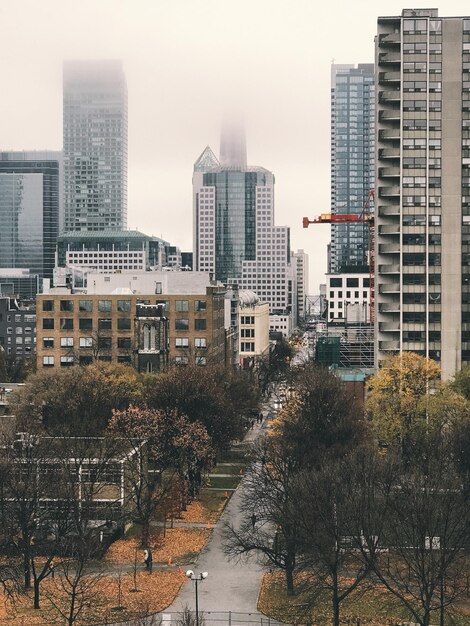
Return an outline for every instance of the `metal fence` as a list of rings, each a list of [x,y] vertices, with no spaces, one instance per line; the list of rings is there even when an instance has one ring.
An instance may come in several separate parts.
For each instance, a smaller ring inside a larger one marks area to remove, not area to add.
[[[207,611],[199,611],[199,620],[200,626],[216,626],[220,625],[227,626],[253,625],[266,626],[287,626],[260,613],[249,613],[229,611],[219,611],[215,612]],[[164,612],[160,614],[162,622],[162,626],[174,626],[181,622],[181,613],[173,612]]]

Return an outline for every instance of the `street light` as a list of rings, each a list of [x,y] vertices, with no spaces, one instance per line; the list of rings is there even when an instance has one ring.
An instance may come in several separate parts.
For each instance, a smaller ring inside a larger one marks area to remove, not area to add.
[[[196,574],[191,570],[186,570],[186,577],[195,582],[195,590],[196,622],[196,626],[199,626],[199,620],[198,599],[198,582],[205,580],[208,576],[208,572],[203,572]]]

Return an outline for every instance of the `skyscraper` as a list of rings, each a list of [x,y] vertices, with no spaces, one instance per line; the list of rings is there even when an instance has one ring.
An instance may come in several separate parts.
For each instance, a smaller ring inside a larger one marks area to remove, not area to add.
[[[63,80],[63,107],[65,231],[89,230],[94,231],[109,229],[121,230],[127,227],[127,163],[128,129],[127,87],[121,61],[71,61],[64,63]]]
[[[295,320],[296,302],[295,284],[296,276],[291,263],[289,228],[274,226],[274,175],[265,168],[247,165],[245,137],[241,129],[230,126],[224,129],[221,140],[221,153],[223,165],[208,146],[195,163],[193,179],[194,221],[194,261],[196,270],[211,272],[218,281],[236,283],[243,289],[255,291],[259,297],[270,304],[270,314],[282,317],[286,334]]]
[[[360,213],[369,191],[374,185],[374,131],[375,127],[374,112],[374,64],[344,65],[333,64],[331,68],[331,204],[332,214],[355,214]],[[331,251],[329,271],[335,273],[368,272],[368,226],[363,223],[332,223],[331,228]]]
[[[376,263],[376,318],[378,323],[376,352],[379,365],[389,354],[409,350],[439,360],[444,378],[448,378],[465,363],[470,362],[470,42],[470,18],[439,18],[436,9],[405,9],[400,16],[379,18],[376,45],[378,128]]]
[[[55,251],[59,229],[59,215],[61,203],[60,192],[60,181],[62,153],[58,152],[0,152],[0,268],[24,268],[42,277],[52,278]]]

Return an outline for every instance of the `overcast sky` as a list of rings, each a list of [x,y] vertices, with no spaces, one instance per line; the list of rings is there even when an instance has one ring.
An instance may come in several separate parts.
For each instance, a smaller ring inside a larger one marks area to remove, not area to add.
[[[192,248],[192,168],[195,160],[208,143],[218,155],[220,123],[228,107],[244,109],[247,133],[248,162],[272,170],[276,177],[276,224],[290,226],[292,248],[303,248],[310,256],[310,290],[315,293],[326,269],[326,244],[329,239],[329,226],[319,226],[303,231],[301,223],[303,215],[314,216],[330,209],[330,153],[330,63],[373,63],[377,15],[400,15],[402,8],[439,7],[439,16],[470,15],[470,2],[459,0],[405,4],[396,1],[340,0],[333,2],[312,0],[3,0],[0,5],[1,84],[0,111],[0,149],[62,149],[62,63],[64,59],[122,58],[129,89],[129,181],[128,226],[162,237],[186,251]]]

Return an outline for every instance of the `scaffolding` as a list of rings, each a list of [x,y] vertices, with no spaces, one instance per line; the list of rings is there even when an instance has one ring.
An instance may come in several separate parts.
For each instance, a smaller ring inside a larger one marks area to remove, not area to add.
[[[374,366],[374,330],[372,324],[360,324],[358,325],[350,325],[346,326],[342,334],[340,344],[339,368],[352,369],[372,369]]]

